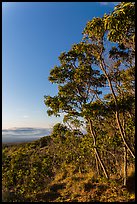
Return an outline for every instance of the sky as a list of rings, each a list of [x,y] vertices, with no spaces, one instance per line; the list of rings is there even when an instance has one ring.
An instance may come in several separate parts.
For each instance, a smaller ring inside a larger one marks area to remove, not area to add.
[[[6,129],[23,127],[40,128],[52,128],[54,124],[62,121],[62,118],[50,117],[47,114],[47,108],[44,103],[44,95],[50,95],[52,96],[57,94],[57,85],[52,84],[48,81],[48,77],[52,68],[56,65],[60,65],[58,58],[62,51],[69,51],[74,43],[79,43],[82,39],[82,33],[87,22],[94,17],[102,17],[106,13],[113,11],[114,7],[118,2],[3,2],[2,5],[2,129]]]

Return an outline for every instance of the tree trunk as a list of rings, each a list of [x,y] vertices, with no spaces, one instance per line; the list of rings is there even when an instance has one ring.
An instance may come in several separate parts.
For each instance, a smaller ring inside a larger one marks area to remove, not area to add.
[[[119,117],[119,113],[120,112],[116,111],[116,119],[120,132],[124,145],[125,145],[131,154],[134,159],[135,157],[135,156],[131,149],[127,143],[125,137],[125,132],[124,134],[123,130]]]
[[[126,186],[127,182],[127,148],[128,147],[124,146],[124,186]]]
[[[96,146],[96,137],[95,133],[93,129],[92,121],[93,120],[89,119],[90,131],[93,138],[94,145],[95,151],[95,155],[97,158],[101,166],[106,178],[108,179],[109,177],[106,170],[105,166],[101,160],[99,153]]]
[[[97,160],[97,155],[95,153],[96,166],[97,171],[97,175],[100,175],[99,169],[98,158]]]
[[[119,116],[119,112],[118,107],[117,100],[113,87],[110,79],[103,65],[102,61],[100,61],[100,65],[101,69],[104,73],[107,79],[111,92],[112,92],[112,96],[113,96],[116,108],[115,112],[116,114],[115,113],[116,117],[116,121],[118,125],[119,130],[124,144],[127,148],[131,154],[134,159],[135,157],[135,156],[133,152],[127,143],[127,142],[124,136],[124,131],[121,124]]]

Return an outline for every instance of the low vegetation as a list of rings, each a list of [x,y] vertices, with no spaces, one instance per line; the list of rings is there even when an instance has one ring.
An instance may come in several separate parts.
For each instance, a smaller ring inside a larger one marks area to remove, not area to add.
[[[113,174],[109,180],[102,176],[98,176],[96,171],[94,169],[95,165],[93,161],[93,155],[85,151],[82,147],[85,142],[85,137],[74,137],[73,132],[69,139],[65,137],[61,141],[59,137],[55,138],[55,134],[50,136],[46,136],[38,140],[33,142],[7,146],[8,145],[3,145],[2,172],[3,176],[2,183],[3,202],[14,202],[63,202],[89,202],[96,201],[94,202],[102,201],[106,202],[117,201],[115,202],[124,201],[134,201],[135,196],[134,193],[134,165],[130,166],[130,169],[128,173],[127,187],[123,186],[122,172]]]
[[[106,14],[101,18],[94,18],[88,22],[83,32],[83,38],[81,42],[72,46],[71,50],[67,52],[63,52],[59,57],[60,65],[53,68],[50,73],[49,81],[58,85],[58,92],[56,96],[44,96],[44,102],[48,109],[48,115],[60,116],[63,112],[63,124],[58,123],[53,127],[53,131],[50,136],[46,136],[37,141],[18,145],[3,146],[2,162],[3,184],[3,201],[14,202],[27,202],[31,201],[48,202],[66,202],[124,202],[135,201],[134,189],[135,185],[135,92],[135,2],[121,2],[115,8],[113,12],[108,15]]]

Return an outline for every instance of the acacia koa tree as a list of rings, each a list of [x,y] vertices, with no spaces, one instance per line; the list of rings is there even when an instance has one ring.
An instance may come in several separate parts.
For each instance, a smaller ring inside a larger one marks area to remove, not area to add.
[[[83,33],[84,35],[84,42],[89,45],[89,49],[92,54],[98,62],[99,67],[103,72],[106,78],[112,95],[111,102],[115,101],[114,102],[116,122],[124,145],[124,185],[126,185],[127,167],[127,149],[134,159],[135,157],[134,148],[130,143],[134,144],[131,133],[127,132],[126,123],[127,125],[129,120],[126,113],[129,113],[128,108],[126,101],[130,98],[132,103],[132,111],[133,109],[135,99],[134,92],[135,82],[134,84],[135,64],[135,41],[134,43],[135,35],[135,3],[129,2],[123,2],[117,6],[111,14],[107,15],[105,14],[103,18],[95,18],[87,23]],[[134,135],[134,129],[131,128]],[[127,75],[129,72],[130,76]],[[112,42],[112,45],[109,43]],[[126,79],[128,79],[126,83]],[[111,47],[111,49],[108,48]]]
[[[111,35],[111,33],[113,34],[113,31],[111,31],[112,27],[110,25],[114,23],[110,22],[108,23],[108,20],[110,16],[111,22],[113,18],[115,18],[115,15],[111,14],[113,15],[111,15],[106,17],[106,15],[102,18],[93,18],[93,20],[89,21],[86,26],[83,33],[84,35],[84,41],[89,47],[88,49],[92,54],[95,58],[97,61],[99,69],[103,72],[106,78],[108,83],[107,83],[110,88],[115,105],[115,114],[118,127],[124,144],[129,151],[133,158],[135,158],[135,155],[133,151],[128,143],[126,139],[124,128],[122,126],[120,118],[118,102],[117,95],[118,95],[117,91],[115,87],[118,80],[117,79],[117,74],[122,71],[125,71],[126,67],[121,65],[122,63],[121,59],[112,59],[112,57],[110,57],[110,53],[111,49],[109,50],[108,46],[113,47],[108,44],[110,44],[109,40],[111,36],[111,40],[115,41],[119,42],[116,37],[115,39],[114,36],[116,35]],[[107,22],[109,25],[109,26],[106,26]],[[116,44],[117,47],[119,45],[117,44]],[[125,4],[123,7],[125,8]],[[108,35],[108,31],[110,32]],[[110,61],[107,59],[111,59]],[[125,14],[128,15],[128,13]]]
[[[56,66],[52,69],[50,73],[49,80],[53,83],[58,84],[58,95],[53,97],[49,96],[45,96],[45,104],[49,107],[48,114],[51,115],[53,114],[57,116],[61,113],[65,113],[65,119],[70,117],[76,120],[76,119],[88,121],[90,128],[91,134],[93,138],[96,158],[99,162],[107,178],[108,176],[105,167],[102,162],[98,151],[96,145],[96,135],[93,127],[92,116],[92,111],[94,111],[94,106],[89,114],[89,108],[99,94],[101,94],[101,87],[103,87],[105,83],[106,79],[102,73],[97,69],[95,67],[97,62],[94,56],[87,50],[87,46],[83,43],[79,43],[74,45],[70,51],[66,53],[62,53],[59,58],[61,66]]]
[[[111,125],[114,132],[115,138],[121,137],[118,140],[119,146],[122,142],[125,148],[124,153],[126,159],[127,150],[134,159],[135,157],[133,145],[133,135],[128,131],[129,115],[133,120],[134,110],[134,94],[135,90],[134,75],[135,68],[134,61],[134,22],[130,23],[134,18],[134,3],[127,3],[123,2],[117,6],[113,13],[106,15],[106,14],[101,18],[94,18],[86,24],[86,26],[83,32],[83,40],[78,44],[73,45],[70,51],[62,53],[59,58],[61,66],[56,66],[51,70],[49,78],[50,81],[58,85],[58,94],[55,96],[45,96],[45,105],[49,107],[48,114],[58,116],[62,113],[64,113],[64,121],[71,120],[76,122],[81,121],[86,123],[93,139],[93,147],[95,151],[96,164],[98,170],[98,161],[106,177],[108,178],[108,174],[105,166],[99,153],[97,144],[98,134],[102,135],[101,141],[106,144],[107,138],[101,134],[101,130],[102,126],[99,125],[101,120],[106,124],[110,123],[111,118],[115,119],[115,126]],[[132,98],[132,111],[129,110],[128,101]],[[120,22],[124,19],[125,25],[124,29]]]

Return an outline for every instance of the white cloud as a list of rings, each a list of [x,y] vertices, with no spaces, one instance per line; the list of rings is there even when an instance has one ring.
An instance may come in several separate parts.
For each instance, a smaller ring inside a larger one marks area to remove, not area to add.
[[[110,3],[108,2],[98,2],[102,5],[108,5]]]
[[[19,128],[15,128],[3,129],[2,132],[2,143],[21,142],[36,140],[44,136],[49,135],[51,134],[52,130],[51,128],[35,128],[25,127],[21,127]]]
[[[28,115],[24,115],[23,118],[29,118],[29,116]]]
[[[23,108],[17,108],[17,111],[25,111],[25,109]]]
[[[115,5],[115,6],[121,2],[98,2],[99,4],[104,6]]]

